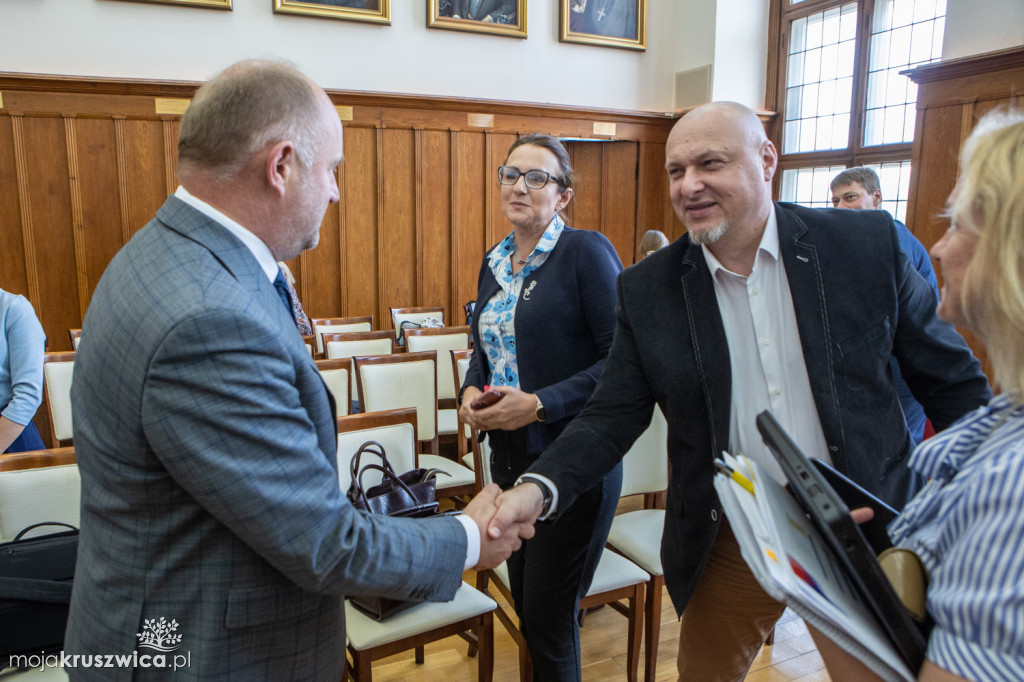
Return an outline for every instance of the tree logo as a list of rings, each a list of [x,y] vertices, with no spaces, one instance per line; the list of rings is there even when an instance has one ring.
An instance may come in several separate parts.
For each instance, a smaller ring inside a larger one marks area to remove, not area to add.
[[[144,647],[164,652],[171,652],[181,647],[182,634],[174,634],[178,627],[178,623],[173,619],[169,622],[162,616],[160,619],[144,619],[143,631],[137,634],[140,649]]]

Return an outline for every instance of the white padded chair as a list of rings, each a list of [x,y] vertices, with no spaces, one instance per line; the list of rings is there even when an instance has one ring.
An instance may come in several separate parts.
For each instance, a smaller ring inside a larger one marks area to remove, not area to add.
[[[479,491],[474,471],[438,454],[436,374],[436,351],[425,351],[416,353],[400,353],[389,355],[362,357],[357,356],[353,360],[357,381],[360,405],[366,412],[414,406],[417,410],[418,433],[417,438],[420,444],[417,466],[440,469],[451,475],[438,478],[437,489],[440,496],[455,498],[474,494]]]
[[[357,356],[384,355],[393,353],[395,349],[394,339],[389,330],[373,331],[328,333],[322,335],[327,359],[351,358]],[[350,394],[353,400],[358,400],[356,377],[353,372],[350,378]]]
[[[454,387],[453,365],[447,361],[452,350],[465,350],[470,348],[471,333],[468,326],[413,329],[405,329],[406,348],[408,352],[415,352],[431,350],[436,351],[438,360],[436,364],[438,400],[438,436],[455,436],[458,431],[458,422],[456,404],[457,393]]]
[[[452,601],[443,603],[422,603],[381,622],[371,619],[346,601],[346,629],[351,673],[354,680],[372,680],[372,662],[377,659],[414,648],[417,663],[424,663],[423,645],[456,634],[465,637],[470,644],[470,655],[478,658],[478,679],[490,680],[493,673],[493,612],[497,605],[490,597],[463,583]],[[350,468],[351,457],[364,442],[380,441],[394,469],[399,473],[415,467],[416,421],[415,407],[377,412],[369,412],[338,418],[339,482],[343,491],[347,491],[351,481]],[[365,486],[377,484],[379,477],[375,481],[370,473],[362,480]]]
[[[53,449],[0,455],[0,542],[8,542],[24,529],[36,523],[59,522],[80,527],[80,499],[81,481],[73,447],[64,447]],[[61,528],[45,527],[29,532],[26,537],[60,532]]]
[[[402,322],[412,322],[418,324],[422,323],[426,317],[434,317],[440,319],[443,324],[446,318],[445,313],[445,306],[422,306],[418,307],[392,307],[389,309],[391,313],[396,343],[401,336],[402,328]]]
[[[316,344],[316,354],[323,356],[325,349],[322,336],[326,333],[340,333],[349,332],[372,331],[373,315],[338,318],[316,318],[310,320]]]
[[[338,417],[348,415],[351,410],[351,395],[350,391],[351,381],[351,358],[339,358],[335,359],[316,360],[315,363],[327,387],[331,392],[334,398]]]
[[[51,440],[54,447],[73,444],[72,414],[70,391],[74,364],[75,352],[58,352],[44,354],[43,403],[46,407],[46,414],[49,419]]]
[[[72,344],[72,350],[77,351],[81,340],[81,328],[77,329],[68,329],[69,337]]]
[[[623,481],[621,497],[641,494],[645,496],[644,509],[619,514],[614,518],[608,538],[608,546],[638,565],[649,574],[646,594],[644,631],[645,635],[645,682],[654,681],[658,647],[664,578],[660,552],[665,518],[664,498],[668,483],[667,423],[659,407],[655,406],[650,425],[634,443],[623,459]]]

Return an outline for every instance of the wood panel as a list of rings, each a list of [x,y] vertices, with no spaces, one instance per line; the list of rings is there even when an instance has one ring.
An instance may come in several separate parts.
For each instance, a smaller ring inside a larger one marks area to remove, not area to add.
[[[911,69],[908,75],[918,85],[917,108],[917,128],[912,150],[912,169],[907,219],[907,225],[929,250],[939,240],[948,226],[948,221],[941,216],[959,173],[958,155],[962,144],[981,116],[997,107],[1011,105],[1020,95],[1020,84],[1024,82],[1024,47],[984,54]],[[992,374],[983,345],[970,332],[959,330],[971,346],[991,380]],[[941,283],[941,271],[936,267],[936,272]]]
[[[338,171],[340,202],[327,210],[317,246],[289,262],[299,293],[311,317],[375,314],[379,327],[390,327],[388,306],[445,304],[452,321],[462,322],[461,304],[475,297],[478,271],[484,253],[512,229],[503,215],[495,172],[518,134],[538,132],[602,142],[569,142],[580,189],[568,212],[571,225],[601,231],[610,237],[625,265],[632,262],[638,236],[651,225],[669,225],[673,222],[664,192],[663,147],[674,117],[664,114],[452,98],[331,91],[334,104],[352,107],[351,120],[344,120],[345,163]],[[188,101],[198,83],[4,74],[0,76],[0,248],[6,257],[0,287],[29,297],[44,325],[52,351],[71,349],[65,330],[80,326],[92,293],[113,255],[146,223],[177,184],[176,144],[180,119],[160,98]],[[616,136],[594,136],[594,122],[616,123]]]

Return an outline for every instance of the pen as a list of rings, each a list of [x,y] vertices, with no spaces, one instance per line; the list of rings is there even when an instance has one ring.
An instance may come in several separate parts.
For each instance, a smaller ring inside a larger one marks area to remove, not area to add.
[[[715,464],[718,471],[724,474],[737,483],[751,494],[755,494],[753,485],[748,479],[721,460],[716,459]]]

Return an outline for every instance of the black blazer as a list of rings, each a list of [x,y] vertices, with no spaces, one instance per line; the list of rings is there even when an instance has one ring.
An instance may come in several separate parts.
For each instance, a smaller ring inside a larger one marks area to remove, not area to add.
[[[954,328],[935,317],[936,297],[901,250],[891,217],[886,212],[821,210],[776,203],[781,256],[785,266],[812,393],[835,467],[899,508],[908,499],[912,478],[906,463],[912,448],[889,368],[889,355],[897,357],[907,383],[939,431],[991,397],[979,364]],[[600,381],[587,407],[529,470],[549,477],[558,486],[561,510],[611,468],[647,426],[656,402],[667,418],[671,469],[662,552],[666,583],[679,613],[693,592],[717,532],[722,510],[713,486],[714,457],[728,446],[732,384],[742,391],[743,377],[732,378],[728,347],[709,270],[700,247],[684,237],[623,272],[619,279],[616,337]]]

